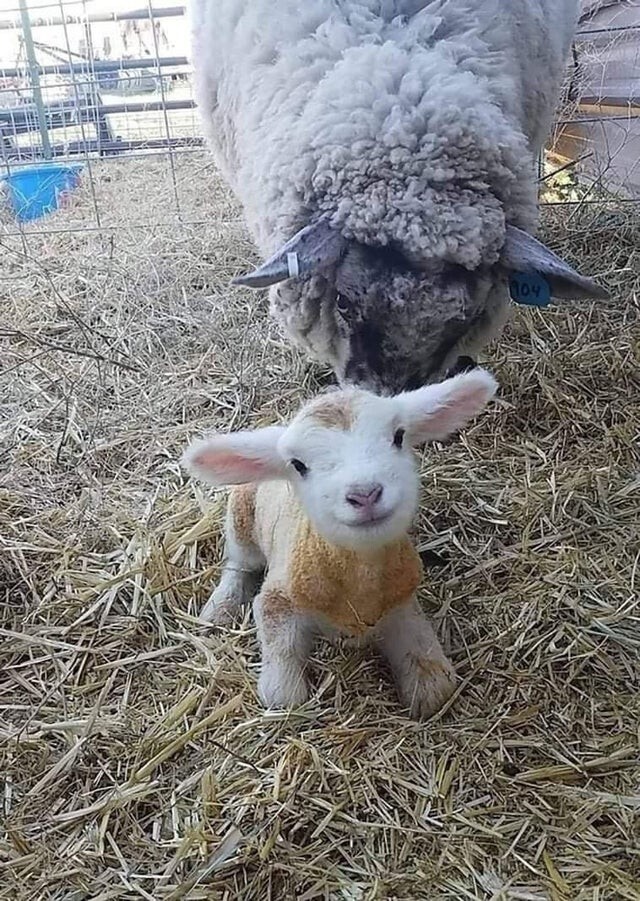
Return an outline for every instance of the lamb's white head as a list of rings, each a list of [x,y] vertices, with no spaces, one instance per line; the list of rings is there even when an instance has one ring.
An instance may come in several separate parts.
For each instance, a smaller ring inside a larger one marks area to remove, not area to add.
[[[391,397],[382,397],[354,388],[323,394],[305,405],[290,424],[215,436],[191,444],[183,458],[184,467],[203,481],[219,486],[280,479],[289,480],[314,528],[331,544],[354,549],[376,548],[398,539],[410,525],[418,503],[419,479],[412,447],[428,441],[440,440],[461,427],[482,410],[494,394],[498,385],[488,372],[477,369],[440,383]]]

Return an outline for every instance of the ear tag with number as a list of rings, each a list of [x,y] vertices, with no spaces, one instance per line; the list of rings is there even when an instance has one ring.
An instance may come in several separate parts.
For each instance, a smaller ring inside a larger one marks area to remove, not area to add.
[[[544,277],[538,274],[530,273],[520,273],[511,273],[509,281],[510,295],[513,301],[519,304],[531,306],[537,306],[541,307],[549,305],[551,301],[551,291],[549,283]]]

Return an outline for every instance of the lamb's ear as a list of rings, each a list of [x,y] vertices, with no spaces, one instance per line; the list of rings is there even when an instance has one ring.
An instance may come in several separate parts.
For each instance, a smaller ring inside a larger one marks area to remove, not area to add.
[[[304,228],[298,232],[269,259],[251,273],[233,279],[232,284],[256,288],[266,287],[287,279],[309,275],[330,267],[339,261],[346,249],[347,242],[340,233],[334,230],[324,218]]]
[[[217,486],[234,485],[286,477],[286,464],[278,452],[278,442],[282,434],[286,431],[285,427],[274,426],[252,431],[244,431],[221,435],[217,435],[192,443],[185,452],[181,461],[184,468],[193,475],[210,484]]]
[[[401,403],[403,409],[402,414],[407,426],[407,436],[411,444],[415,445],[430,441],[441,440],[462,427],[470,420],[482,411],[497,391],[497,382],[488,371],[480,369],[475,369],[469,372],[461,374],[437,384],[427,386],[398,396],[397,400]]]
[[[607,299],[610,295],[593,280],[577,272],[536,238],[516,227],[509,225],[506,230],[506,238],[501,257],[501,264],[510,271],[543,276],[549,283],[551,295],[561,298],[590,298]]]

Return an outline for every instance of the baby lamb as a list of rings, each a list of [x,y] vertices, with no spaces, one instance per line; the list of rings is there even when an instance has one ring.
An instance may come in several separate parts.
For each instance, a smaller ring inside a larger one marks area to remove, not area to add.
[[[309,697],[305,669],[316,635],[354,637],[372,642],[388,660],[404,705],[418,718],[430,717],[454,693],[455,674],[417,600],[416,592],[422,576],[421,561],[407,534],[418,505],[419,477],[412,447],[430,441],[440,441],[481,412],[496,391],[497,383],[487,371],[477,369],[439,383],[391,397],[382,397],[353,387],[318,396],[304,406],[290,424],[214,436],[194,443],[184,453],[183,464],[190,473],[215,486],[233,485],[228,504],[226,524],[226,560],[221,580],[201,613],[201,620],[216,625],[229,623],[240,606],[252,599],[261,573],[267,573],[252,605],[263,654],[258,694],[268,707],[288,707],[301,704]]]

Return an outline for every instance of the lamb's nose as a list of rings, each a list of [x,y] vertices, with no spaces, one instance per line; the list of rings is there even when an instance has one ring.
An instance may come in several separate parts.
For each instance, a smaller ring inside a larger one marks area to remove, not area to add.
[[[352,506],[358,508],[371,508],[378,503],[381,498],[383,493],[383,489],[382,485],[376,484],[365,487],[357,487],[347,493],[346,498],[347,502]]]

